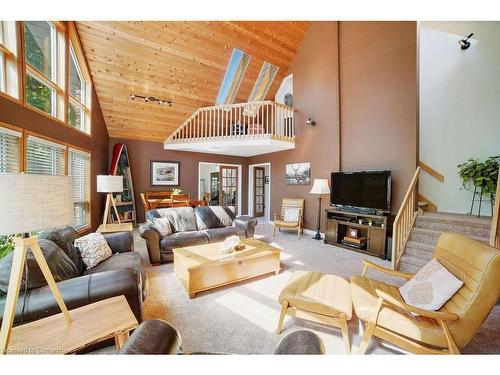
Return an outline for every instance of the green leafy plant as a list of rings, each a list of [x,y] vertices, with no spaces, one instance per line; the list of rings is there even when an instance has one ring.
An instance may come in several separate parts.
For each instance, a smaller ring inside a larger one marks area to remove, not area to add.
[[[172,190],[172,194],[175,195],[177,195],[181,193],[182,191],[182,189],[178,188],[173,188]]]
[[[465,162],[458,165],[458,173],[462,180],[463,188],[470,191],[476,190],[478,193],[489,197],[494,195],[497,187],[499,168],[499,162],[500,156],[492,156],[483,161],[471,158]]]
[[[0,259],[4,257],[11,252],[14,248],[13,237],[11,236],[0,236]]]

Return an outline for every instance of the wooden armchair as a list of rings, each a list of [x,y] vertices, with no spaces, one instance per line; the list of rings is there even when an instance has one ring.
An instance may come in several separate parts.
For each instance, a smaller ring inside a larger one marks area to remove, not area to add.
[[[144,193],[140,193],[142,203],[143,203],[144,208],[145,212],[149,211],[150,210],[150,206],[146,198]]]
[[[390,270],[364,260],[364,269],[361,276],[351,276],[350,283],[353,305],[357,316],[366,323],[365,330],[359,349],[360,355],[365,352],[373,335],[411,352],[419,354],[460,354],[460,349],[471,340],[497,302],[500,292],[500,250],[494,248],[456,233],[447,232],[442,234],[437,243],[433,257],[465,284],[439,311],[427,311],[406,304],[400,295],[398,287],[366,277],[367,270],[371,268],[393,276],[409,279],[414,275]]]
[[[298,238],[300,239],[300,234],[303,233],[303,219],[304,203],[304,199],[283,198],[282,203],[281,214],[274,214],[274,223],[273,236],[277,235],[276,234],[276,227],[280,232],[282,228],[286,228],[293,229],[297,230],[298,234]],[[287,209],[298,209],[298,215],[297,220],[293,221],[285,221],[285,213]]]

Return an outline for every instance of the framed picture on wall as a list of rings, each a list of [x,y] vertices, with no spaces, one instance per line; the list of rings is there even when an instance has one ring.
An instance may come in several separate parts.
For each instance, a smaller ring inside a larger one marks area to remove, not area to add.
[[[311,176],[310,167],[310,162],[303,162],[305,163],[300,163],[286,164],[286,169],[285,173],[286,183],[289,185],[310,185],[310,174]]]
[[[179,186],[179,176],[180,164],[179,162],[165,161],[150,161],[150,186]]]

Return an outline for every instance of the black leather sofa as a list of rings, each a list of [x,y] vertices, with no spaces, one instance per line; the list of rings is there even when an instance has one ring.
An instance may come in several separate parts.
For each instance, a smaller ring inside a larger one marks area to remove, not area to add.
[[[150,262],[154,264],[169,262],[173,262],[173,248],[197,245],[221,241],[232,235],[238,235],[242,237],[253,237],[257,220],[249,216],[235,216],[235,206],[202,206],[193,208],[189,207],[153,209],[146,212],[147,222],[140,226],[139,233],[146,241]],[[152,219],[166,217],[171,225],[173,233],[162,237],[153,224]]]
[[[39,236],[39,245],[52,272],[65,303],[70,310],[76,308],[115,296],[124,295],[139,322],[142,322],[142,304],[147,295],[147,281],[140,254],[133,251],[133,238],[131,232],[123,232],[103,234],[114,254],[114,255],[102,262],[92,269],[85,269],[78,249],[73,247],[73,241],[80,236],[73,228],[68,226],[41,232]],[[40,319],[60,312],[57,304],[31,252],[27,251],[28,281],[26,286],[26,272],[24,276],[16,311],[15,324],[24,323]],[[0,314],[3,314],[8,286],[13,252],[0,260]]]
[[[156,319],[144,321],[133,333],[120,350],[119,354],[133,354],[137,355],[152,354],[165,354],[169,355],[182,354],[187,354],[182,351],[182,340],[178,331],[166,321]],[[316,355],[325,354],[323,343],[321,339],[313,332],[308,330],[299,330],[290,333],[282,338],[275,348],[274,354],[281,355],[289,354],[306,355]],[[192,354],[223,354],[221,353],[189,353]]]

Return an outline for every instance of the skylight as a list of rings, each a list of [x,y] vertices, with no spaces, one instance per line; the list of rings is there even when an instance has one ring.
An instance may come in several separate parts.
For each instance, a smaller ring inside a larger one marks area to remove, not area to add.
[[[244,52],[238,49],[233,49],[220,90],[216,100],[216,104],[232,104],[234,101],[240,85],[249,63],[251,57]]]
[[[278,67],[271,64],[267,62],[264,62],[258,77],[256,81],[249,97],[248,102],[263,101],[278,71]]]

